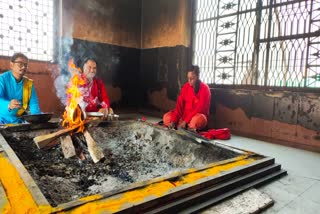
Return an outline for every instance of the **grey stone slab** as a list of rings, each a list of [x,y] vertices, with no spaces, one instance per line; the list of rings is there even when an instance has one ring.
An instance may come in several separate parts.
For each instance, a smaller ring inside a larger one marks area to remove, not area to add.
[[[269,206],[271,206],[273,202],[272,198],[271,198],[266,194],[261,192],[256,189],[251,189],[249,190],[244,192],[220,203],[201,212],[203,214],[237,214],[252,213],[256,213],[260,210],[262,210]]]

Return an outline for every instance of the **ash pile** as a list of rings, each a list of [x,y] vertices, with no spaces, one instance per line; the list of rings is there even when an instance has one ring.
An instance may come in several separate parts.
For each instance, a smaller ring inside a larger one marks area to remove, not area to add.
[[[33,141],[33,137],[54,132],[52,129],[24,132],[2,133],[30,174],[33,178],[51,205],[56,206],[82,197],[114,190],[124,188],[130,184],[151,179],[157,177],[190,168],[199,167],[222,160],[237,157],[237,153],[217,147],[193,143],[186,139],[160,128],[138,121],[119,121],[107,127],[89,127],[88,129],[98,146],[102,149],[105,159],[97,163],[93,163],[91,159],[87,159],[81,160],[77,158],[65,159],[60,143],[48,150],[39,150]]]

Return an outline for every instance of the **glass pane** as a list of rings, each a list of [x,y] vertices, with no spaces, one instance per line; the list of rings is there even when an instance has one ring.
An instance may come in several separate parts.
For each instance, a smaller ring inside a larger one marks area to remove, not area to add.
[[[1,30],[0,41],[0,55],[6,56],[10,56],[15,52],[21,52],[27,55],[31,59],[49,61],[53,60],[53,54],[52,47],[54,35],[53,34],[54,31],[53,26],[54,21],[52,15],[54,11],[53,4],[53,0],[30,0],[26,1],[10,0],[0,0],[0,26]],[[50,16],[44,16],[44,14],[50,14]]]

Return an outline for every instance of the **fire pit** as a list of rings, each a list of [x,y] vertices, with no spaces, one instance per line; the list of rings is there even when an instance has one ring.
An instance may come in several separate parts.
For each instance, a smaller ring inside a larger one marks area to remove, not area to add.
[[[63,153],[61,143],[47,150],[39,149],[33,141],[33,137],[57,132],[57,129],[49,129],[24,132],[10,132],[3,129],[2,134],[7,141],[0,143],[0,147],[5,148],[10,160],[14,160],[16,167],[20,172],[25,167],[27,171],[20,173],[25,183],[32,188],[31,193],[38,206],[45,206],[48,212],[56,212],[60,210],[73,210],[87,213],[98,210],[103,211],[116,212],[124,210],[128,213],[144,212],[148,210],[158,209],[162,212],[173,212],[179,205],[179,210],[196,202],[195,199],[183,199],[178,203],[181,197],[190,197],[196,193],[202,197],[201,191],[206,191],[215,187],[210,194],[216,195],[230,190],[222,190],[218,188],[229,188],[239,183],[247,183],[252,179],[258,179],[257,175],[274,173],[269,179],[284,174],[279,165],[274,165],[274,158],[267,158],[253,153],[215,144],[204,144],[173,131],[169,131],[161,127],[138,121],[118,121],[102,127],[98,126],[86,127],[87,131],[91,133],[97,145],[102,149],[105,159],[96,163],[90,158],[81,159],[74,157],[66,159]],[[242,181],[241,174],[247,176]],[[229,181],[228,185],[223,184],[223,181]],[[16,160],[15,154],[23,164]],[[32,179],[39,188],[35,188]],[[166,203],[165,207],[158,207]],[[0,174],[0,180],[4,176]],[[207,198],[207,192],[203,197]],[[202,202],[205,198],[199,198]],[[254,170],[259,170],[258,174]],[[235,183],[231,183],[232,178]],[[242,192],[246,188],[241,188]],[[15,194],[14,189],[11,194]]]
[[[240,154],[213,146],[203,146],[199,144],[193,143],[169,132],[159,128],[153,127],[145,123],[132,121],[120,121],[115,124],[105,127],[90,127],[89,131],[106,156],[105,161],[94,164],[89,158],[83,161],[76,159],[65,159],[60,145],[56,146],[49,150],[44,151],[37,148],[33,141],[33,137],[51,130],[46,130],[36,131],[27,133],[23,132],[14,133],[4,136],[38,185],[50,203],[53,206],[86,196],[94,194],[106,192],[125,187],[130,184],[151,179],[156,177],[191,168],[201,167],[211,163],[240,156]]]

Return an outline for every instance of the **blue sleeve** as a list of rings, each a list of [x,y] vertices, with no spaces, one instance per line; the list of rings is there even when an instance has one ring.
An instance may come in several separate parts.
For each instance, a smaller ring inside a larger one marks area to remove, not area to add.
[[[4,115],[15,115],[17,111],[18,110],[14,110],[10,111],[8,110],[8,106],[10,102],[10,101],[5,98],[5,83],[4,76],[0,76],[0,112]]]
[[[30,113],[33,114],[37,114],[41,113],[40,109],[37,95],[33,84],[32,86],[31,97],[29,103]]]

